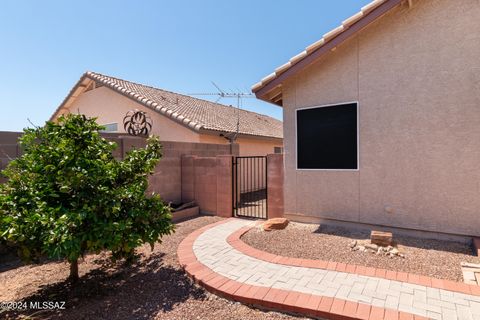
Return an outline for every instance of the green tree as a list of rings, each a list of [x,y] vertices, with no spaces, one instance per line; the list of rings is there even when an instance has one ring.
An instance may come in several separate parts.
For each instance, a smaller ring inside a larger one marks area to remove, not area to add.
[[[151,174],[161,157],[161,146],[157,137],[148,138],[146,147],[129,151],[122,161],[115,159],[112,154],[116,144],[101,137],[99,130],[104,129],[93,120],[82,115],[69,115],[59,119],[57,123],[49,122],[43,127],[25,129],[20,141],[23,152],[22,156],[12,161],[2,173],[9,179],[0,188],[0,238],[17,246],[20,254],[27,261],[43,256],[54,258],[65,258],[70,264],[70,280],[78,280],[78,259],[86,253],[110,249],[113,258],[132,258],[136,247],[148,242],[152,247],[164,235],[169,234],[174,230],[171,220],[171,210],[156,194],[146,195],[148,184],[147,178]]]

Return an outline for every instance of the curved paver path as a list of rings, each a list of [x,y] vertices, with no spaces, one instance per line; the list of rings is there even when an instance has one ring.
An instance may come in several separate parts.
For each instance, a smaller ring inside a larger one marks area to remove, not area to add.
[[[412,319],[422,318],[445,319],[480,319],[480,289],[475,286],[410,274],[323,261],[288,258],[274,255],[251,248],[239,239],[240,235],[255,225],[255,221],[231,218],[205,227],[191,234],[179,245],[178,254],[180,262],[190,276],[211,291],[231,299],[268,308],[320,317],[340,319]]]

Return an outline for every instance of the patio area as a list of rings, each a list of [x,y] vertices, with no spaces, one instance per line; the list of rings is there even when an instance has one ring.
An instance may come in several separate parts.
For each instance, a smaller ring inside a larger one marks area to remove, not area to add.
[[[255,226],[256,222],[237,219],[228,219],[202,228],[192,233],[180,244],[178,252],[179,260],[189,275],[208,290],[233,300],[270,309],[316,317],[340,319],[476,319],[480,318],[480,287],[447,280],[441,280],[411,273],[393,271],[330,261],[283,257],[252,248],[240,240],[240,236]]]

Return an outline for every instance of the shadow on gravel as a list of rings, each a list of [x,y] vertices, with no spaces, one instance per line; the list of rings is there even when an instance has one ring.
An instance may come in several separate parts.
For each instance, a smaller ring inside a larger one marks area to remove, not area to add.
[[[0,273],[3,272],[13,269],[15,269],[19,267],[24,265],[24,264],[14,253],[10,252],[5,252],[7,253],[0,252]]]
[[[205,298],[205,293],[202,289],[195,287],[184,271],[162,264],[163,253],[152,253],[149,257],[129,265],[125,264],[105,265],[86,274],[74,285],[66,281],[44,286],[34,294],[26,298],[25,301],[52,301],[56,302],[65,301],[65,310],[46,311],[32,310],[17,312],[0,313],[0,318],[15,319],[23,316],[29,319],[51,319],[55,318],[72,319],[150,319],[155,317],[159,312],[171,310],[175,305],[191,298],[202,300]]]
[[[368,231],[357,229],[351,229],[344,227],[325,225],[321,225],[313,232],[316,234],[325,234],[329,235],[345,237],[355,239],[369,239],[370,236]]]

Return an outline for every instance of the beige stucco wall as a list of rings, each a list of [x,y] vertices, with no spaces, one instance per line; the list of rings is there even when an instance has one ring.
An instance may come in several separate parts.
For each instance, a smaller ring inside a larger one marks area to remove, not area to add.
[[[153,123],[152,134],[158,135],[162,140],[167,141],[194,142],[199,142],[199,134],[143,106],[132,100],[121,95],[106,87],[102,87],[86,92],[80,95],[69,108],[70,112],[75,113],[79,112],[88,116],[98,118],[97,122],[101,124],[118,123],[118,128],[119,132],[125,132],[123,128],[123,119],[128,111],[136,109],[147,112],[152,119]]]
[[[254,156],[265,155],[274,153],[274,147],[282,147],[283,145],[282,140],[278,139],[266,139],[254,137],[239,137],[236,141],[239,145],[239,156]],[[217,135],[203,134],[200,137],[200,141],[204,143],[216,143],[221,144],[228,143],[226,139]]]
[[[464,235],[480,235],[480,58],[480,2],[476,0],[418,0],[410,10],[406,5],[395,9],[326,56],[284,84],[285,182],[285,213],[316,218],[324,218]],[[304,171],[295,169],[295,109],[299,108],[359,100],[359,155],[360,167],[358,171]]]
[[[197,142],[205,143],[228,144],[228,141],[218,135],[198,133],[152,110],[147,108],[132,100],[117,93],[106,87],[101,87],[96,89],[88,91],[80,95],[69,107],[69,111],[73,113],[81,113],[91,117],[97,117],[98,124],[104,124],[117,123],[119,132],[125,132],[123,128],[123,119],[127,112],[134,109],[142,110],[148,113],[152,119],[153,125],[152,130],[152,134],[158,135],[162,141]],[[274,152],[274,146],[282,146],[282,141],[278,139],[246,138],[239,138],[237,142],[240,148],[240,155],[266,155]]]

